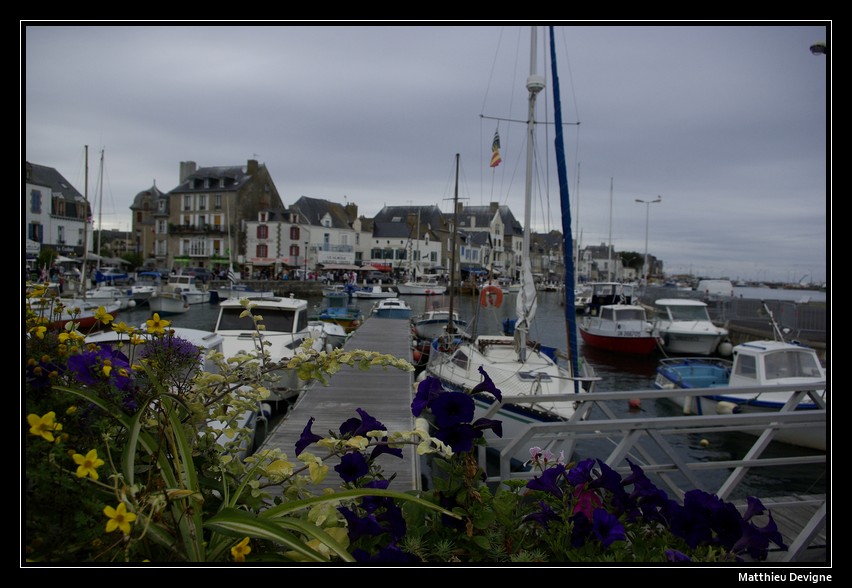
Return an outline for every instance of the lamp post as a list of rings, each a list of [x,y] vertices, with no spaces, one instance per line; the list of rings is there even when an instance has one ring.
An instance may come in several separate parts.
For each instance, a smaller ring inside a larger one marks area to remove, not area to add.
[[[645,204],[646,206],[646,219],[645,242],[645,247],[643,267],[643,276],[645,281],[644,284],[647,285],[648,279],[648,245],[649,223],[649,214],[650,204],[661,202],[661,196],[658,195],[655,200],[647,201],[640,199],[635,199],[635,202]]]
[[[308,248],[309,242],[305,240],[304,245],[305,246],[304,253],[304,268],[305,266],[304,272],[303,279],[306,280],[308,279],[308,275],[307,271],[308,265]]]

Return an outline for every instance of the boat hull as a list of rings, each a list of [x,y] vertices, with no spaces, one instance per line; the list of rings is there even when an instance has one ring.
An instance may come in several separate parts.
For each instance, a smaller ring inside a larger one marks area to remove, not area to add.
[[[725,335],[713,332],[706,333],[690,331],[685,331],[669,330],[665,331],[661,329],[660,334],[663,344],[664,350],[669,353],[683,355],[700,355],[707,356],[712,355],[716,352],[719,345],[722,341]]]
[[[163,315],[173,315],[182,314],[188,312],[190,308],[190,304],[182,295],[171,293],[160,293],[154,295],[148,299],[148,304],[151,311]]]
[[[438,285],[426,285],[404,284],[396,284],[397,293],[405,295],[438,295],[446,293],[446,287]]]
[[[752,413],[777,412],[784,406],[790,394],[786,392],[773,392],[770,386],[762,386],[766,392],[738,394],[727,392],[730,372],[730,363],[723,360],[713,361],[702,361],[698,359],[688,359],[678,364],[658,368],[654,388],[664,390],[697,388],[706,389],[714,389],[713,393],[699,396],[675,397],[669,400],[681,408],[684,414],[706,415],[735,413],[742,414]],[[774,441],[826,452],[827,442],[827,428],[824,426],[818,427],[779,429],[774,436]],[[807,399],[800,402],[796,410],[813,410],[818,407]],[[762,434],[764,430],[756,429],[743,431],[748,434],[756,436]]]
[[[618,353],[636,355],[648,355],[654,352],[658,347],[658,341],[656,337],[652,336],[613,336],[597,334],[580,327],[581,336],[585,344],[596,348]]]

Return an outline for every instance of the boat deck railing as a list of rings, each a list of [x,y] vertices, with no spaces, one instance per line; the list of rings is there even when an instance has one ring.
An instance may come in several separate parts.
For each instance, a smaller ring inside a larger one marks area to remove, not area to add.
[[[530,447],[538,447],[559,456],[561,451],[566,463],[589,457],[596,457],[624,476],[631,473],[629,461],[640,466],[649,477],[659,481],[680,499],[689,489],[701,489],[725,499],[735,498],[741,485],[754,471],[826,464],[826,452],[805,449],[782,453],[767,451],[777,433],[784,429],[825,427],[827,414],[827,390],[825,381],[818,384],[773,386],[773,391],[795,392],[781,411],[751,413],[647,417],[618,414],[613,409],[619,403],[636,405],[657,400],[718,393],[718,389],[654,390],[548,395],[548,402],[579,400],[572,421],[531,423],[517,437],[488,440],[488,452],[500,452],[497,468],[484,450],[479,453],[480,464],[488,473],[487,482],[497,484],[510,480],[529,479],[541,473],[528,468],[519,468],[518,455],[527,455]],[[732,459],[689,458],[681,448],[685,444],[697,446],[704,437],[727,433],[742,434],[744,454]],[[826,515],[825,493],[817,497],[816,511],[798,535],[786,557],[795,558],[824,526]],[[541,401],[541,396],[503,396],[503,404],[534,404]],[[808,395],[818,407],[813,410],[795,410],[796,405]],[[758,393],[762,388],[738,387],[731,391]],[[493,418],[501,404],[495,402],[486,418]],[[778,491],[790,494],[781,484]],[[713,488],[721,477],[722,483]]]

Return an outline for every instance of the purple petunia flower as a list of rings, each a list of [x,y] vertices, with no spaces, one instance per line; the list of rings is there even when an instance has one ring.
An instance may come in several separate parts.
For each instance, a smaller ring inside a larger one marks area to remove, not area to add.
[[[342,456],[340,463],[333,468],[345,483],[353,483],[359,478],[365,475],[369,472],[369,466],[364,456],[359,452],[349,452]]]
[[[470,424],[465,423],[462,423],[439,429],[433,436],[451,447],[455,453],[464,453],[473,449],[473,440],[482,436],[482,432],[474,429]]]
[[[538,512],[532,513],[524,517],[523,522],[534,521],[538,523],[546,529],[550,522],[558,521],[559,517],[553,509],[543,501],[539,502],[542,510]]]
[[[308,422],[295,445],[296,456],[300,455],[308,446],[322,439],[322,437],[312,433],[311,429],[312,425],[315,421],[315,417],[310,417]]]
[[[339,506],[338,511],[345,517],[347,524],[347,531],[350,541],[354,542],[364,536],[375,537],[383,533],[383,530],[374,516],[370,515],[363,517],[359,517],[351,510],[345,506]]]
[[[483,381],[476,385],[471,391],[472,394],[476,394],[482,392],[486,392],[495,397],[498,401],[502,401],[502,393],[495,385],[482,366],[477,369],[483,377]]]
[[[434,376],[429,376],[419,383],[417,392],[412,402],[411,407],[412,414],[416,417],[419,417],[423,410],[429,407],[432,401],[445,391],[440,380]]]
[[[443,428],[464,423],[470,423],[473,419],[475,408],[475,404],[472,398],[466,394],[459,392],[446,392],[435,398],[430,407],[435,419],[436,427]]]
[[[565,467],[561,464],[557,464],[553,467],[549,468],[543,472],[541,476],[537,476],[528,482],[526,487],[532,490],[538,490],[547,492],[558,498],[562,498],[563,494],[563,490],[558,485],[559,478],[565,474]]]
[[[618,518],[603,508],[599,508],[594,511],[593,516],[593,532],[604,547],[609,547],[614,541],[622,541],[626,539],[625,530]]]
[[[483,431],[487,429],[491,429],[497,436],[502,438],[502,421],[484,418],[480,418],[473,422],[473,429]]]

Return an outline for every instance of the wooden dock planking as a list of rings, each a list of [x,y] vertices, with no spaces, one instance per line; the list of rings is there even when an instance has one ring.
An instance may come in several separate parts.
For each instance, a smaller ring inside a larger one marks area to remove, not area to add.
[[[367,371],[345,366],[332,377],[328,387],[318,383],[302,394],[285,419],[267,436],[262,449],[279,448],[291,459],[295,457],[295,444],[311,417],[316,418],[311,430],[317,435],[326,436],[329,430],[336,432],[345,420],[359,417],[356,409],[360,408],[381,422],[390,432],[412,430],[414,426],[411,405],[413,394],[413,373],[390,367],[373,366]],[[408,319],[389,319],[369,317],[346,342],[345,349],[350,350],[360,349],[393,355],[411,361],[410,324]],[[382,467],[385,477],[395,476],[389,489],[403,491],[420,488],[418,461],[414,446],[404,446],[403,459],[387,454],[380,455],[375,462]],[[329,474],[317,488],[340,488],[342,481],[333,468],[339,463],[339,457],[323,461],[329,468]],[[324,458],[326,451],[314,444],[304,450]]]

